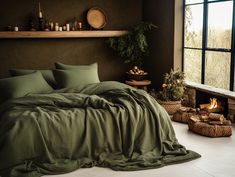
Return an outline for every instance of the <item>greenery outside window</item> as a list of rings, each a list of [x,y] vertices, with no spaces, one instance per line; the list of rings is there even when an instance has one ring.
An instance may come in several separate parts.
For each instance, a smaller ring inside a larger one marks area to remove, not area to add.
[[[183,69],[186,75],[186,80],[209,85],[228,90],[234,91],[235,81],[234,73],[235,41],[234,34],[235,36],[235,23],[234,0],[184,0],[184,33],[183,42],[184,40],[183,49]]]

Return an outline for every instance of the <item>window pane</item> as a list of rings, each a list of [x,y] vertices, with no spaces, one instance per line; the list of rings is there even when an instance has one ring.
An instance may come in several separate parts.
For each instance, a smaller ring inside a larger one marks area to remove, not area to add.
[[[215,52],[207,51],[206,54],[206,58],[205,63],[206,61],[205,76],[205,84],[229,90],[230,72],[230,63],[231,53],[223,52]]]
[[[205,0],[186,0],[185,3],[188,4],[201,3]]]
[[[185,9],[185,46],[188,47],[201,48],[202,46],[202,35],[203,17],[203,5],[194,5],[190,6],[187,6]]]
[[[201,83],[201,62],[202,52],[201,50],[197,50],[185,49],[184,52],[184,71],[186,76],[186,80],[192,81],[194,82]]]
[[[230,49],[231,47],[231,38],[232,18],[233,6],[233,2],[231,1],[226,1],[228,2],[209,3],[208,6],[208,42],[207,46],[210,48],[225,48]]]

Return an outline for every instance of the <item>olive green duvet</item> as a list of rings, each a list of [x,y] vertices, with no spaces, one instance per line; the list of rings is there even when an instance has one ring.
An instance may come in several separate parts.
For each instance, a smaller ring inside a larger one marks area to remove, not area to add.
[[[188,150],[177,141],[169,116],[161,106],[149,95],[145,91],[137,90],[123,84],[116,82],[103,82],[96,84],[92,84],[69,89],[62,89],[49,94],[33,94],[23,97],[10,100],[0,105],[0,176],[5,177],[37,177],[47,174],[58,174],[70,172],[79,168],[97,166],[110,168],[114,170],[130,171],[162,167],[162,166],[184,162],[200,157],[200,155],[192,151]]]

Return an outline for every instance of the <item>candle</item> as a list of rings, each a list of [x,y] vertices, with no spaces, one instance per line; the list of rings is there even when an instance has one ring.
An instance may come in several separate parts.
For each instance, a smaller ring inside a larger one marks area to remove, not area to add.
[[[52,32],[54,29],[54,23],[52,22],[49,23],[50,29]]]
[[[70,24],[66,24],[66,27],[67,31],[70,31]]]
[[[59,31],[63,31],[62,27],[59,27]]]
[[[82,28],[82,22],[78,22],[78,27],[80,31]]]
[[[59,31],[59,24],[57,23],[55,23],[55,31]]]
[[[19,31],[19,29],[16,25],[16,27],[14,27],[14,31]]]

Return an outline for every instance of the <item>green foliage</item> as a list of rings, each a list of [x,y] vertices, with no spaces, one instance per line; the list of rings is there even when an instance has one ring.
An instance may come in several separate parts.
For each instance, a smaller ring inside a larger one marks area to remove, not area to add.
[[[166,73],[164,76],[164,82],[162,86],[162,92],[161,90],[157,96],[158,98],[159,99],[163,101],[178,101],[182,99],[183,97],[185,87],[185,83],[184,82],[185,76],[183,72],[178,70],[174,71],[175,70],[171,70],[170,73]]]
[[[135,66],[141,67],[143,63],[144,56],[146,56],[149,52],[147,39],[145,33],[147,31],[149,31],[157,27],[151,23],[145,22],[143,22],[139,24],[130,29],[128,34],[124,36],[112,38],[109,38],[107,42],[109,46],[115,50],[118,54],[119,56],[123,58],[124,62],[125,63],[129,63],[132,67]]]

